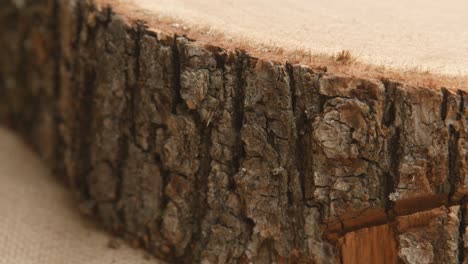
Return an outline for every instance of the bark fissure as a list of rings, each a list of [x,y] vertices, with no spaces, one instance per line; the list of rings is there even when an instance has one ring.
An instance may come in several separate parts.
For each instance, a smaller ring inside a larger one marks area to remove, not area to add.
[[[287,63],[285,66],[287,73],[289,81],[289,89],[290,87],[289,95],[291,99],[291,110],[294,118],[297,116],[296,109],[296,87],[294,77],[293,67],[291,64]],[[299,143],[300,139],[299,131],[296,125],[298,121],[294,120],[294,133],[295,144],[293,154],[294,152],[294,160],[292,164],[293,169],[297,169],[299,174],[301,174],[300,170],[298,167],[300,157]],[[291,206],[295,203],[293,195],[291,188],[292,188],[291,184],[293,175],[292,176],[292,170],[288,173],[287,186],[288,184],[287,191],[288,205]],[[301,186],[300,185],[302,200],[304,197],[303,192],[304,187],[302,185],[303,175],[299,175]]]
[[[392,230],[381,233],[396,241],[389,248],[403,260],[413,248],[412,239],[440,254],[432,259],[443,262],[453,256],[442,252],[457,234],[458,260],[464,259],[462,236],[466,225],[465,206],[458,215],[457,206],[466,204],[464,173],[465,155],[465,92],[443,88],[439,91],[401,84],[388,80],[379,81],[314,72],[306,66],[276,63],[251,57],[243,50],[232,51],[197,43],[184,37],[156,32],[140,21],[122,19],[109,8],[79,1],[71,7],[64,1],[53,0],[51,15],[46,24],[47,58],[50,64],[37,74],[47,73],[44,82],[31,88],[0,91],[3,95],[16,101],[0,108],[0,116],[7,116],[26,137],[41,147],[37,140],[51,138],[56,165],[68,170],[72,188],[78,191],[81,200],[92,204],[106,226],[163,258],[175,262],[284,262],[349,263],[339,248],[352,242],[353,233],[361,235],[386,225]],[[36,56],[27,46],[21,45],[15,50],[17,67],[12,71],[18,87],[32,85],[21,77],[38,67],[29,56]],[[42,121],[50,117],[53,134],[40,134]],[[33,29],[18,32],[17,41],[29,42]],[[418,234],[422,227],[431,231],[430,235],[420,238]],[[428,223],[434,224],[447,223],[435,231]],[[1,72],[0,82],[7,83],[6,76]],[[457,232],[452,231],[458,220]]]
[[[51,25],[50,25],[52,33],[52,42],[54,45],[52,49],[51,48],[52,56],[54,63],[53,77],[54,89],[53,87],[55,97],[58,98],[60,95],[61,90],[60,89],[60,67],[62,55],[61,53],[62,51],[61,43],[62,43],[61,39],[60,26],[60,0],[53,0],[53,9],[52,13],[53,18],[51,20]]]
[[[54,45],[52,48],[53,68],[53,91],[54,103],[48,107],[52,108],[51,109],[55,124],[55,132],[57,139],[54,152],[55,156],[55,160],[60,160],[64,158],[65,145],[65,141],[62,135],[59,130],[59,128],[63,123],[63,118],[60,112],[59,107],[57,102],[61,95],[61,69],[62,65],[65,66],[62,60],[62,39],[60,29],[60,19],[61,21],[60,13],[61,5],[59,0],[55,0],[53,3],[53,7],[51,23],[51,27],[52,35]],[[55,164],[54,167],[55,173],[60,174],[65,174],[66,169],[63,161],[59,164]]]
[[[124,174],[124,167],[126,164],[129,154],[129,139],[127,135],[122,135],[119,140],[119,149],[118,147],[119,152],[117,156],[117,159],[113,168],[114,173],[117,179],[117,185],[118,187],[116,191],[116,197],[115,201],[118,201],[114,205],[114,209],[117,213],[120,222],[123,226],[114,227],[116,232],[120,232],[124,231],[120,229],[127,223],[125,222],[126,216],[124,210],[120,207],[118,203],[122,200],[124,191],[124,183],[123,185],[125,175]]]
[[[466,92],[462,91],[463,90],[458,90],[457,93],[460,98],[460,100],[458,112],[456,118],[457,120],[461,120],[462,118],[465,114],[465,102]]]
[[[205,234],[203,234],[203,230],[202,223],[206,213],[208,205],[207,204],[208,177],[211,170],[211,160],[212,162],[210,151],[212,143],[211,140],[211,127],[203,123],[198,113],[192,112],[194,118],[198,128],[199,134],[201,137],[201,141],[199,150],[200,160],[200,167],[196,175],[194,187],[195,192],[195,196],[193,209],[194,213],[194,229],[191,240],[192,247],[188,246],[184,254],[184,259],[189,260],[193,259],[200,260],[199,251],[195,253],[193,244],[199,242],[206,243]]]
[[[393,209],[394,203],[389,196],[395,192],[397,186],[396,186],[399,181],[399,169],[401,156],[400,143],[400,139],[401,135],[400,128],[395,128],[394,133],[391,137],[388,144],[389,144],[390,171],[388,175],[390,178],[385,181],[384,194],[386,203],[385,208],[388,213]]]
[[[135,83],[131,85],[129,84],[126,85],[127,89],[128,103],[128,110],[130,117],[129,121],[131,125],[130,130],[132,137],[133,142],[138,146],[137,142],[135,118],[136,116],[136,104],[139,104],[136,101],[136,94],[138,90],[143,88],[142,81],[140,77],[141,67],[140,57],[141,51],[141,40],[144,35],[145,25],[141,22],[137,22],[135,30],[131,34],[133,38],[134,51],[132,55],[134,59],[134,67],[133,69],[134,73]]]
[[[88,200],[91,198],[87,184],[88,180],[87,177],[92,168],[90,151],[91,141],[93,134],[92,128],[94,108],[94,97],[96,77],[96,73],[91,69],[84,69],[85,72],[84,77],[84,87],[79,97],[81,102],[78,111],[79,132],[78,134],[83,135],[77,138],[77,143],[79,147],[79,156],[82,157],[78,160],[79,174],[76,180],[78,182],[70,184],[73,186],[76,184],[76,188],[80,189],[84,200]]]
[[[395,121],[396,113],[393,96],[393,89],[389,88],[390,84],[388,80],[384,80],[382,81],[385,87],[384,112],[382,118],[382,124],[386,127],[391,127]]]
[[[384,95],[384,110],[382,118],[382,125],[390,131],[391,135],[387,143],[389,160],[388,171],[383,171],[383,193],[384,209],[388,219],[393,219],[394,215],[393,209],[395,204],[391,197],[395,192],[399,179],[399,171],[401,155],[400,142],[401,133],[399,127],[395,127],[396,112],[395,99],[395,88],[390,80],[381,80],[385,88]]]
[[[233,160],[233,165],[236,170],[233,175],[239,173],[242,160],[245,158],[245,152],[242,139],[241,133],[244,122],[244,111],[245,89],[245,81],[244,72],[246,68],[246,64],[248,63],[248,58],[244,51],[236,51],[236,82],[235,91],[233,99],[233,125],[236,135],[235,147],[233,151],[234,155]],[[230,183],[230,187],[234,190],[236,189],[235,180],[231,177]]]
[[[172,48],[174,71],[174,94],[175,96],[174,101],[172,107],[172,112],[173,114],[177,114],[178,107],[184,105],[184,102],[181,96],[181,60],[179,48],[177,42],[178,36],[174,34]]]
[[[453,196],[456,191],[457,185],[460,181],[459,169],[460,167],[458,163],[459,158],[459,154],[458,149],[460,135],[458,131],[455,129],[453,125],[449,125],[448,130],[449,134],[448,151],[448,180],[450,188],[448,195],[449,198]]]
[[[447,117],[447,113],[448,101],[449,92],[446,88],[442,88],[442,101],[440,107],[440,112],[441,120],[444,121],[445,121],[446,117]]]

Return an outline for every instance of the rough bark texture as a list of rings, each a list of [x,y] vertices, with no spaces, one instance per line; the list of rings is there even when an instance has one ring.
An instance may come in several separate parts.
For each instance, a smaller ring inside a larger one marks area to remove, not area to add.
[[[84,1],[7,1],[0,12],[0,121],[20,132],[66,181],[81,201],[84,210],[97,216],[107,228],[146,248],[155,255],[171,262],[234,263],[360,263],[368,259],[372,263],[468,263],[468,152],[467,93],[463,91],[437,90],[409,86],[387,80],[369,80],[314,71],[304,66],[276,63],[251,57],[243,51],[226,51],[219,47],[203,46],[184,37],[170,36],[149,28],[141,21],[133,22],[105,7]]]

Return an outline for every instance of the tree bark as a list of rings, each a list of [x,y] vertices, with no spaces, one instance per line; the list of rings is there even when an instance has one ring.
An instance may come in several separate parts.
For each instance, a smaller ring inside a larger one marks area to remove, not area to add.
[[[123,14],[114,13],[111,6],[103,6],[87,1],[8,1],[0,14],[0,75],[0,120],[23,135],[69,185],[87,211],[98,217],[106,227],[161,258],[171,262],[240,263],[468,263],[468,209],[466,204],[468,192],[467,95],[465,91],[414,87],[388,80],[374,80],[315,71],[305,66],[278,63],[249,56],[244,50],[231,51],[198,43],[185,37],[168,35],[148,28],[143,21],[131,21]]]

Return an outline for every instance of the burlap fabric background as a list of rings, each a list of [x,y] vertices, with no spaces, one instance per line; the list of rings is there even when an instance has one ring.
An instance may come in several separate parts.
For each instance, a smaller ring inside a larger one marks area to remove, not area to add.
[[[56,180],[52,177],[48,171],[33,153],[16,137],[0,128],[0,264],[120,264],[140,264],[161,263],[146,255],[143,251],[131,248],[123,242],[119,242],[119,248],[115,249],[108,247],[109,241],[117,241],[101,230],[95,223],[81,215],[78,211],[70,193]]]
[[[336,0],[322,1],[295,0],[285,5],[283,1],[257,0],[225,0],[221,1],[203,0],[119,0],[126,2],[133,2],[148,10],[158,10],[161,14],[182,17],[189,22],[205,24],[233,35],[281,46],[309,48],[315,51],[329,53],[344,49],[348,49],[365,61],[399,67],[418,67],[448,74],[466,74],[468,70],[468,21],[465,14],[468,7],[466,0],[434,1],[421,0],[407,1]],[[19,263],[49,264],[76,263],[158,263],[153,259],[146,259],[143,251],[132,249],[123,243],[119,249],[110,249],[107,244],[112,237],[101,230],[92,222],[80,215],[68,191],[55,180],[37,158],[16,137],[0,129],[0,264]]]

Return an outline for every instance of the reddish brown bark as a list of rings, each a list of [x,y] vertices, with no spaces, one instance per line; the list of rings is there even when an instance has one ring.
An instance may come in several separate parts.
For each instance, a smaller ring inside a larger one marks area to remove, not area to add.
[[[441,263],[457,263],[466,258],[466,254],[467,136],[466,95],[464,91],[436,90],[410,86],[386,80],[371,80],[314,71],[304,66],[277,63],[254,58],[242,51],[228,51],[219,47],[205,46],[183,37],[171,36],[146,28],[143,22],[128,21],[123,14],[115,14],[110,7],[100,7],[84,1],[38,1],[21,7],[9,1],[0,17],[2,22],[0,77],[1,92],[0,119],[24,135],[67,182],[86,208],[100,219],[106,227],[143,246],[156,255],[171,262],[250,262],[261,263],[278,262],[353,263],[365,258],[379,261],[411,263]]]

